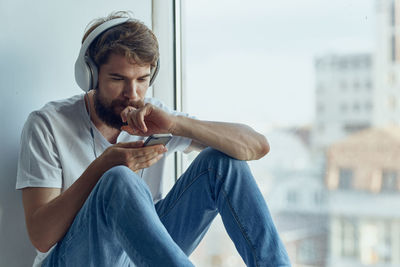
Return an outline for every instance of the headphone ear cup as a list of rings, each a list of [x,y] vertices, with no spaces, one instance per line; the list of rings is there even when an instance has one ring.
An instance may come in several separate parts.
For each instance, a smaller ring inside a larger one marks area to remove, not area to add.
[[[78,59],[75,63],[75,79],[77,83],[82,90],[86,92],[90,90],[91,89],[92,79],[92,72],[89,66],[84,59],[85,58],[78,58]]]
[[[90,68],[91,73],[90,77],[91,83],[90,89],[96,89],[98,85],[98,69],[96,63],[88,56],[85,57],[85,58],[87,66]]]

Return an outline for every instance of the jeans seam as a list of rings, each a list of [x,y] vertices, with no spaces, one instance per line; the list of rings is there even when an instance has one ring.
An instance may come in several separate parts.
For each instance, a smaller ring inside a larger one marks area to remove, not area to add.
[[[199,177],[206,173],[210,171],[211,170],[210,168],[206,170],[201,172],[183,189],[181,193],[176,199],[170,206],[170,208],[161,215],[160,213],[159,217],[160,219],[164,218],[174,207],[176,204],[187,190]]]
[[[127,242],[126,243],[135,254],[136,257],[140,259],[138,259],[140,262],[140,266],[150,266],[144,262],[141,256],[136,250],[133,246],[130,245],[129,240],[124,234],[124,232],[122,232],[121,235],[121,237],[125,239],[125,241],[129,241]],[[131,260],[128,254],[128,258],[132,261],[132,258]]]
[[[258,264],[257,258],[255,253],[255,249],[251,242],[245,229],[241,223],[240,222],[239,218],[236,213],[231,204],[227,195],[227,194],[224,189],[221,188],[221,190],[227,202],[229,208],[235,220],[239,227],[240,231],[241,231],[243,236],[251,249],[255,262],[256,266],[260,266]]]

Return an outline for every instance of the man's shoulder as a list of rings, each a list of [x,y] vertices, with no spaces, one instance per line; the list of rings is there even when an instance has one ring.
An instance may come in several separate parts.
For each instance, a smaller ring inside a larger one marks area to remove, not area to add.
[[[77,95],[64,99],[57,100],[51,101],[47,103],[42,107],[39,109],[35,110],[31,112],[29,118],[46,117],[59,116],[67,112],[77,112],[79,109],[82,104],[83,106],[83,95],[81,94],[82,95]]]
[[[25,128],[40,127],[51,128],[51,125],[53,125],[59,121],[65,121],[65,119],[69,118],[73,121],[78,116],[83,108],[83,95],[76,95],[68,98],[49,102],[39,109],[32,111],[29,115],[25,123]]]

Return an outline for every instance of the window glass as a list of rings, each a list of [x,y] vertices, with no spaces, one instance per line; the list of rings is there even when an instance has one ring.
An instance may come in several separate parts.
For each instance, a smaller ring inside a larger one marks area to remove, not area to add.
[[[399,96],[395,81],[399,79],[398,44],[400,29],[397,17],[400,12],[398,0],[353,0],[323,1],[311,0],[289,1],[236,0],[196,1],[182,0],[183,98],[183,110],[200,119],[236,122],[248,124],[266,136],[271,144],[271,152],[259,161],[248,163],[266,200],[282,239],[286,246],[293,266],[359,266],[376,263],[380,266],[400,266],[400,215],[396,208],[384,203],[400,203],[398,178],[378,170],[400,171],[397,148],[400,141],[400,115],[397,106]],[[226,233],[218,217],[209,232],[191,257],[197,266],[245,266]],[[183,160],[186,167],[196,155],[190,154]],[[319,201],[319,193],[324,201]]]

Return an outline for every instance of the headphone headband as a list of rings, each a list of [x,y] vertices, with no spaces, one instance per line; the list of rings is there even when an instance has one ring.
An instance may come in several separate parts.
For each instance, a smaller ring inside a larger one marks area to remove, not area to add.
[[[75,63],[75,79],[77,83],[82,90],[86,92],[96,87],[98,80],[98,70],[94,60],[90,58],[91,57],[86,54],[92,42],[101,34],[105,31],[111,28],[124,23],[130,20],[130,18],[116,18],[107,21],[101,24],[94,29],[86,38],[82,45],[77,59]],[[150,87],[154,81],[159,69],[159,60],[158,60],[154,71],[150,79]]]

